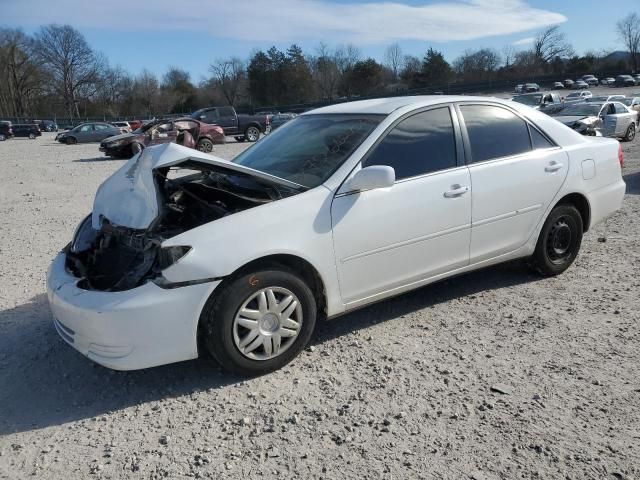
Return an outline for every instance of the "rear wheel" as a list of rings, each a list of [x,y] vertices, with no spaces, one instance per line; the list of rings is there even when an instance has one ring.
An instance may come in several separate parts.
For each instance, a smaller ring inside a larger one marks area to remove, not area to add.
[[[251,126],[246,129],[245,134],[245,138],[250,142],[256,142],[260,137],[260,131],[257,127],[253,126]]]
[[[203,138],[198,141],[196,148],[198,151],[206,153],[211,153],[213,150],[213,142],[207,138]]]
[[[561,204],[553,209],[546,220],[540,233],[534,254],[531,258],[532,267],[545,276],[557,275],[565,271],[574,261],[579,251],[583,233],[583,225],[582,218],[579,212],[573,205]]]
[[[77,139],[74,137],[67,137],[66,140],[66,144],[68,145],[72,145],[77,144]]]
[[[32,133],[29,134],[29,139],[30,139],[34,140],[36,137],[36,135]]]
[[[138,142],[133,142],[131,145],[131,156],[133,156],[139,153],[144,149],[143,145]]]
[[[208,300],[200,317],[200,333],[207,350],[225,369],[245,375],[263,374],[278,369],[290,362],[307,344],[315,327],[317,308],[313,293],[303,280],[293,272],[274,268],[241,275],[220,286]]]
[[[636,130],[635,124],[632,123],[628,128],[623,139],[623,140],[627,142],[631,141],[635,138]]]

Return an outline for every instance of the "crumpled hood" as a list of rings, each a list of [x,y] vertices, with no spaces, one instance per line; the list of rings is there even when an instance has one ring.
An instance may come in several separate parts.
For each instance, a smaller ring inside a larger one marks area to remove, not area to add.
[[[210,165],[219,171],[236,172],[252,176],[263,182],[297,188],[301,187],[292,182],[240,165],[173,143],[150,147],[134,156],[112,175],[99,187],[94,200],[92,216],[92,227],[97,230],[101,228],[102,218],[107,218],[112,225],[137,229],[147,229],[158,216],[161,211],[153,173],[155,169],[174,166],[187,161],[194,161]]]
[[[590,124],[595,122],[599,118],[596,116],[553,116],[556,120],[566,125],[571,125],[578,121],[582,121],[583,123]]]
[[[107,143],[114,142],[122,140],[134,139],[140,136],[140,134],[128,133],[123,133],[125,134],[114,135],[116,136],[111,136],[105,139],[102,143]]]

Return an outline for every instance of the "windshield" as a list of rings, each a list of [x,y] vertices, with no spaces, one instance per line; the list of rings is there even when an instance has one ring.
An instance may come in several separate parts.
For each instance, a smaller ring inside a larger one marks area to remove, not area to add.
[[[602,106],[601,104],[585,103],[580,103],[582,104],[572,105],[567,107],[563,109],[560,113],[561,116],[597,116]]]
[[[517,96],[513,98],[513,101],[515,101],[522,104],[529,105],[539,105],[541,102],[542,94],[538,95],[527,95]]]
[[[298,117],[290,121],[235,158],[232,162],[311,188],[318,186],[328,179],[331,175],[367,137],[382,120],[385,115],[345,114],[312,114]]]

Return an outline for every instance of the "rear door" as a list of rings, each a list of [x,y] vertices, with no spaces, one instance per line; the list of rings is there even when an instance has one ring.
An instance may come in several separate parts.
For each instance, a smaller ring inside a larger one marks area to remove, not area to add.
[[[568,160],[566,154],[538,129],[513,111],[503,106],[494,104],[460,103],[458,107],[471,179],[472,195],[472,224],[470,254],[470,263],[475,263],[513,251],[522,246],[528,240],[564,181],[568,171]]]
[[[219,118],[217,123],[224,129],[225,134],[231,135],[239,133],[238,126],[238,118],[235,111],[233,107],[218,107]]]
[[[614,102],[613,105],[615,110],[616,122],[616,127],[615,136],[621,137],[625,135],[629,125],[633,122],[634,116],[623,104],[618,102]]]

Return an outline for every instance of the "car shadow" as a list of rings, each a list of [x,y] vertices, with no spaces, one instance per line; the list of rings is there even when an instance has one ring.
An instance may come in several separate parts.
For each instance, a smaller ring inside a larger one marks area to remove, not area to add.
[[[217,389],[247,380],[246,378],[227,373],[206,356],[200,359],[132,372],[113,371],[95,364],[77,352],[57,336],[52,323],[46,295],[42,294],[21,305],[0,312],[0,406],[0,435],[43,428],[98,416],[132,406],[211,389]],[[319,323],[311,344],[318,345],[351,332],[363,329],[459,297],[534,281],[541,278],[530,273],[518,263],[510,263],[450,279],[361,309],[331,320]]]
[[[640,195],[640,171],[636,171],[638,172],[628,174],[623,176],[623,178],[626,184],[626,193],[632,195]]]

